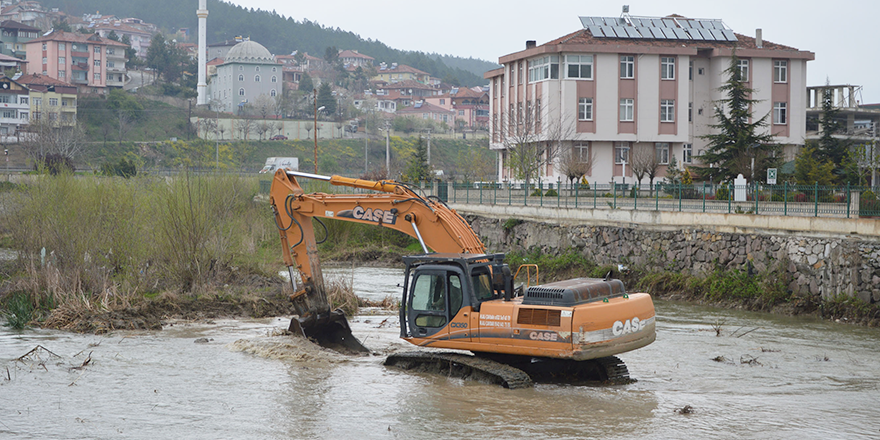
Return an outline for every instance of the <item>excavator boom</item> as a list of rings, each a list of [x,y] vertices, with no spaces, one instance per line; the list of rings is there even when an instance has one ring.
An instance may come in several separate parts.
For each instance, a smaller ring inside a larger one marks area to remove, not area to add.
[[[324,176],[280,169],[274,174],[270,192],[270,199],[282,244],[282,256],[289,272],[293,290],[291,298],[298,315],[291,323],[290,330],[315,339],[324,346],[341,345],[356,351],[367,350],[353,336],[342,312],[332,309],[323,279],[312,218],[333,218],[395,229],[418,239],[425,251],[464,253],[484,253],[485,246],[463,218],[439,200],[423,197],[407,185],[391,181],[374,181],[334,176]],[[325,181],[336,186],[345,186],[376,192],[360,194],[346,194],[306,193],[296,178],[305,178]],[[301,284],[296,283],[298,272]]]

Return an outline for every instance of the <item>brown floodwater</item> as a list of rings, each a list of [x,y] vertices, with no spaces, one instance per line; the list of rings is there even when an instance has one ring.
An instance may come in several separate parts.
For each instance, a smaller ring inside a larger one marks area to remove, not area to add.
[[[416,349],[398,339],[397,315],[370,309],[351,320],[354,334],[375,352],[372,356],[349,357],[325,350],[295,338],[276,334],[289,323],[287,318],[176,323],[157,332],[119,332],[98,336],[37,329],[18,332],[0,327],[0,438],[23,439],[70,438],[165,438],[216,439],[311,438],[322,439],[401,438],[641,438],[880,438],[880,420],[875,416],[880,403],[880,330],[842,324],[657,301],[657,341],[648,347],[621,355],[637,383],[616,386],[540,384],[530,389],[514,390],[448,377],[386,369],[381,363],[387,353]],[[400,269],[330,270],[332,276],[352,276],[356,289],[383,299],[385,291],[399,291]],[[15,360],[37,346],[44,347],[21,361]],[[688,415],[677,412],[686,405],[693,409]],[[721,324],[721,337],[712,329]]]

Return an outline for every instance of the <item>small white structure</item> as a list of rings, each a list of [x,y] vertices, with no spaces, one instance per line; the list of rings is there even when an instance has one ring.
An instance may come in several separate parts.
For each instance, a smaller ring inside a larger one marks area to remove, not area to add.
[[[298,171],[298,158],[294,157],[268,157],[263,169],[260,170],[259,173],[274,173],[277,169],[282,168],[293,171]]]
[[[748,183],[742,174],[739,174],[735,180],[734,178],[734,201],[739,202],[745,202],[747,199],[746,195],[747,193],[747,187]]]

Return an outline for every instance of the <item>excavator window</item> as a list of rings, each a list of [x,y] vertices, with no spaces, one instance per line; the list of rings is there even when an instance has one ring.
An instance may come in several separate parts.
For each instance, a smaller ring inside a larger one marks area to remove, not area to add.
[[[477,300],[482,301],[493,299],[494,295],[492,289],[491,279],[489,273],[484,273],[480,274],[472,274],[472,280],[474,288],[474,293]]]
[[[412,291],[413,293],[411,306],[414,311],[422,311],[428,313],[418,313],[415,319],[415,325],[421,327],[441,327],[445,325],[447,321],[445,314],[446,310],[446,276],[439,274],[421,274],[416,279]]]
[[[458,275],[452,273],[449,277],[449,286],[450,308],[449,316],[452,317],[456,316],[461,307],[463,299],[461,280]]]

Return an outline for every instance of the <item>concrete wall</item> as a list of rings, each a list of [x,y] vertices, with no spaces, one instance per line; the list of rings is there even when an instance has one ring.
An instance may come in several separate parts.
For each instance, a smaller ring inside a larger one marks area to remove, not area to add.
[[[573,248],[600,264],[623,264],[648,270],[673,271],[702,275],[718,268],[745,269],[749,261],[757,271],[778,269],[789,275],[789,288],[795,293],[831,299],[839,295],[855,296],[866,302],[880,302],[880,228],[876,220],[858,219],[833,219],[665,212],[646,212],[611,210],[565,210],[518,207],[452,205],[458,212],[470,216],[475,230],[485,241],[490,251],[538,248],[553,254]],[[510,230],[504,230],[503,225],[508,218],[527,220]]]

